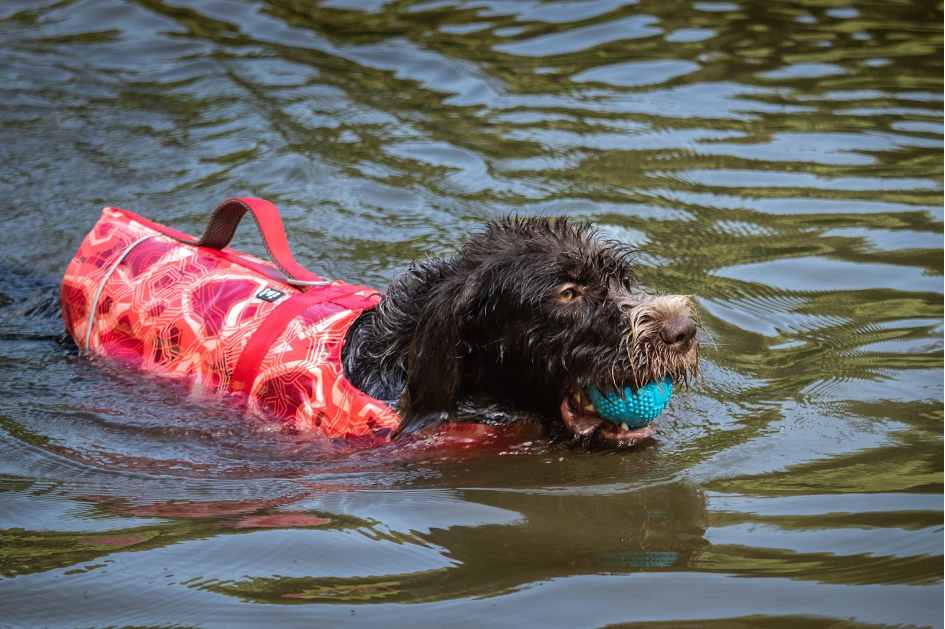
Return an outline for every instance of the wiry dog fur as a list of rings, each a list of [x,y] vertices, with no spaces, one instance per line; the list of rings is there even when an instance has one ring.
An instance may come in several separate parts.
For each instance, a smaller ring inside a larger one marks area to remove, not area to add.
[[[378,399],[394,400],[403,418],[399,431],[411,431],[449,416],[464,396],[485,393],[503,403],[555,418],[564,416],[563,399],[577,406],[588,387],[636,388],[667,376],[684,383],[698,375],[698,345],[694,338],[698,320],[688,298],[681,296],[654,296],[639,291],[632,267],[635,249],[602,237],[590,224],[559,218],[512,218],[486,225],[452,257],[419,262],[394,279],[380,304],[360,317],[349,332],[343,356],[346,377],[361,390]],[[568,424],[570,430],[589,436],[592,427],[578,429]]]

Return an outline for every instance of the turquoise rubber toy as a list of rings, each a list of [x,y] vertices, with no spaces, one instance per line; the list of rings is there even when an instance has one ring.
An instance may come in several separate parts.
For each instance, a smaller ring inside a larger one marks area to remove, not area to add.
[[[600,416],[616,424],[625,424],[631,428],[642,427],[660,415],[668,403],[672,393],[672,380],[668,377],[659,382],[652,382],[638,389],[635,393],[629,388],[625,388],[622,396],[612,389],[602,392],[594,387],[588,388],[588,396]]]

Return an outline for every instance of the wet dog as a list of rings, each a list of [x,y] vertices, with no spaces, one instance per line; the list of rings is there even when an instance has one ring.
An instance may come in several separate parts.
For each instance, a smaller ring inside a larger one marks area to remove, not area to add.
[[[393,280],[383,301],[361,315],[348,332],[342,357],[345,376],[352,384],[374,398],[397,401],[402,420],[397,432],[410,432],[452,416],[461,399],[482,393],[512,407],[534,411],[578,435],[616,441],[636,441],[656,434],[652,424],[632,430],[601,418],[587,399],[587,388],[636,388],[667,377],[685,385],[699,374],[698,319],[688,297],[647,294],[639,289],[633,270],[634,249],[602,237],[590,224],[561,218],[513,218],[489,224],[471,238],[455,256],[418,263]]]

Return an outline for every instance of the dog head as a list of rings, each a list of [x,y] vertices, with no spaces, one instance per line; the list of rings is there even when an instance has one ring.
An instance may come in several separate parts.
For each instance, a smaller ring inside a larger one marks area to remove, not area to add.
[[[698,376],[697,317],[688,297],[652,295],[639,290],[631,264],[636,250],[601,236],[589,223],[576,223],[563,218],[512,218],[486,225],[455,256],[439,262],[418,315],[406,362],[407,378],[399,406],[403,418],[402,431],[448,416],[460,395],[484,392],[506,402],[560,418],[573,434],[619,441],[639,440],[656,433],[651,424],[635,430],[620,427],[598,416],[585,395],[588,387],[634,389],[667,377],[684,385]]]

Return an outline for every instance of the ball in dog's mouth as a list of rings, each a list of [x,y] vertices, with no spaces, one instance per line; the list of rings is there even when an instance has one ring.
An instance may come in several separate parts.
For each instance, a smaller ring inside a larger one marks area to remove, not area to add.
[[[604,418],[599,415],[585,392],[580,389],[574,389],[564,397],[560,405],[561,417],[567,428],[576,435],[587,437],[597,436],[612,441],[635,443],[644,439],[652,438],[658,432],[651,421],[642,427],[631,428],[625,424],[616,424]]]

